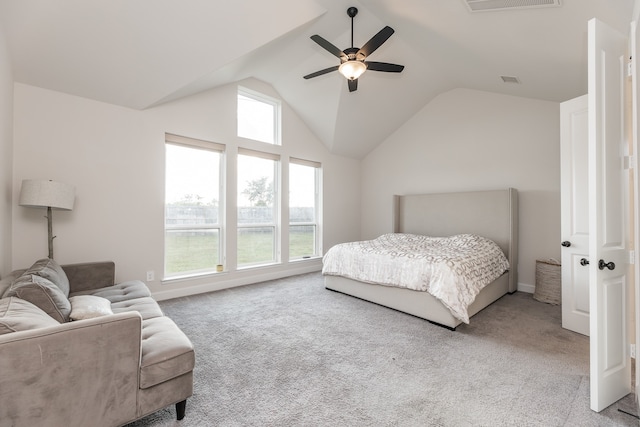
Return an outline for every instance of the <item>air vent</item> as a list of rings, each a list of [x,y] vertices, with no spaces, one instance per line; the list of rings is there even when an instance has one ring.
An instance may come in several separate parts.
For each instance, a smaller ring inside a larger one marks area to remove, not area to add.
[[[560,6],[560,0],[464,0],[471,12],[493,11],[532,8],[543,7],[555,7]]]
[[[519,84],[520,82],[518,78],[514,76],[500,76],[504,83],[512,83]]]

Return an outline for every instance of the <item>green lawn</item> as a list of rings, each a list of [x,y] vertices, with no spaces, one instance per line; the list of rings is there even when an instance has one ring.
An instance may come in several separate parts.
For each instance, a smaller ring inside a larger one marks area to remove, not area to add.
[[[165,234],[166,274],[173,274],[199,270],[214,269],[219,262],[219,238],[218,233],[188,232],[170,232]],[[270,228],[262,231],[242,230],[238,233],[238,264],[242,265],[274,261],[273,244],[273,235]],[[314,227],[300,227],[298,232],[294,227],[290,233],[290,259],[300,258],[304,256],[313,255],[314,243]]]
[[[165,269],[167,274],[173,274],[203,269],[214,269],[219,262],[218,244],[219,238],[218,233],[198,233],[176,232],[165,233]]]
[[[315,227],[311,226],[299,226],[290,228],[289,238],[290,254],[289,258],[294,259],[301,258],[301,257],[314,255],[315,249],[314,235]]]

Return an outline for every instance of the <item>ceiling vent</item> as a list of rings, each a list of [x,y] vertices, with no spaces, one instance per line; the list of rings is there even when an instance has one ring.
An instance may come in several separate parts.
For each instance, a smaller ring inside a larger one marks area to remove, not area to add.
[[[515,76],[500,76],[503,82],[506,83],[511,83],[520,84],[520,83],[519,79]]]
[[[467,6],[471,12],[494,11],[504,10],[521,9],[543,7],[555,7],[560,6],[560,0],[464,0]]]

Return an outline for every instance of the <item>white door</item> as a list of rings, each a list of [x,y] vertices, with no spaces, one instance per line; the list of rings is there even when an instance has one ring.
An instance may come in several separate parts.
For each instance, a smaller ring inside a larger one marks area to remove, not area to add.
[[[624,169],[624,85],[627,41],[624,36],[596,19],[591,19],[588,27],[589,160],[589,211],[590,341],[590,374],[591,410],[600,411],[631,392],[631,377],[630,360],[627,351],[627,321],[626,304],[628,284],[627,274],[629,254],[627,247],[628,234],[626,208],[628,174]]]
[[[562,256],[561,261],[562,287],[562,327],[589,336],[589,269],[586,263],[589,257],[588,177],[588,96],[585,95],[560,104],[561,142],[561,216]]]
[[[631,117],[632,125],[632,155],[631,167],[634,171],[633,182],[633,197],[634,201],[633,206],[634,230],[634,241],[637,246],[640,241],[640,189],[638,173],[638,146],[640,142],[640,107],[639,103],[640,99],[640,70],[638,58],[640,54],[640,31],[638,31],[638,22],[631,23],[631,39],[632,65],[632,113]],[[638,348],[640,343],[640,300],[640,251],[636,249],[633,254],[634,268],[635,296],[635,319],[636,331],[635,338],[636,348]],[[635,369],[635,391],[637,408],[640,412],[640,400],[637,399],[640,394],[640,369]]]

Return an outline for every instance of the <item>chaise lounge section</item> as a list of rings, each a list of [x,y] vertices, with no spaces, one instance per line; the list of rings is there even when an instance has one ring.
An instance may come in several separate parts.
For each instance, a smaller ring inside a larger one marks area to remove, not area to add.
[[[111,262],[86,263],[61,266],[48,258],[37,261],[30,269],[14,271],[0,281],[0,419],[0,424],[14,426],[122,426],[175,403],[177,420],[185,416],[186,399],[192,395],[195,355],[192,343],[173,321],[164,315],[145,284],[139,280],[115,284],[115,264]]]

